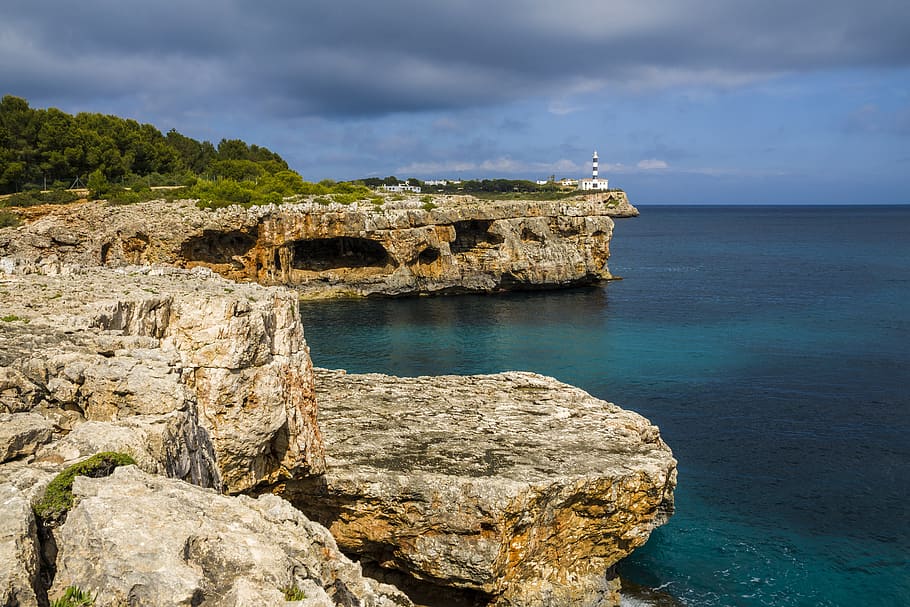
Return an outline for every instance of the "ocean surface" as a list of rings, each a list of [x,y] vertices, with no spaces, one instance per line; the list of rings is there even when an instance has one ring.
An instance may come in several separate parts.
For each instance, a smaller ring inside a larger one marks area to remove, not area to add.
[[[404,375],[486,373],[520,368],[550,375],[644,415],[658,425],[680,464],[675,516],[620,567],[621,576],[670,594],[690,606],[910,606],[910,207],[641,207],[641,217],[616,221],[610,270],[625,279],[599,287],[539,293],[306,303],[301,308],[313,360],[318,366]]]

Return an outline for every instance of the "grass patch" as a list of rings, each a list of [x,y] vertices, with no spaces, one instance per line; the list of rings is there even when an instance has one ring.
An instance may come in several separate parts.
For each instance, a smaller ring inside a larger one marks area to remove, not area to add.
[[[89,593],[80,589],[76,586],[68,586],[61,597],[50,603],[51,607],[93,607],[95,603],[95,598]]]
[[[113,452],[103,452],[94,455],[82,461],[67,468],[53,479],[48,485],[42,498],[34,507],[35,514],[47,525],[56,526],[64,522],[67,512],[73,507],[74,499],[72,492],[73,482],[76,476],[85,476],[93,478],[98,478],[110,475],[117,466],[136,464],[135,460],[128,454]]]
[[[12,322],[21,321],[27,323],[28,321],[27,319],[14,314],[11,314],[0,317],[0,321],[5,322]]]
[[[280,589],[284,595],[285,601],[298,601],[303,600],[307,598],[305,592],[301,590],[295,585]]]
[[[420,200],[422,203],[421,208],[426,211],[430,211],[438,206],[434,201],[433,197],[429,195],[425,195],[420,198]]]

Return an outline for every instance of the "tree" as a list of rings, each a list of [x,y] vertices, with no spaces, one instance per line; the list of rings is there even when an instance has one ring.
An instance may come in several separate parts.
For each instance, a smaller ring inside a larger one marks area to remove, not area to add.
[[[100,169],[97,169],[88,176],[87,186],[90,192],[90,196],[95,199],[100,199],[106,197],[106,195],[110,193],[111,186],[104,174]]]

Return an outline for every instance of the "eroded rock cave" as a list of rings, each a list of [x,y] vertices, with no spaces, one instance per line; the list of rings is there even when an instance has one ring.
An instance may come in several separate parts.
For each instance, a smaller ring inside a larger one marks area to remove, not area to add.
[[[232,263],[235,256],[241,256],[246,254],[256,245],[256,238],[250,231],[240,230],[226,232],[205,230],[202,234],[189,239],[181,245],[181,255],[185,260],[202,262],[212,264],[221,264]]]
[[[320,271],[345,268],[383,267],[389,264],[390,256],[382,244],[377,241],[363,238],[351,237],[326,238],[295,241],[291,246],[292,254],[292,267],[299,270]]]
[[[492,220],[468,220],[464,221],[457,221],[452,224],[455,231],[455,238],[450,244],[450,249],[453,254],[468,252],[484,245],[489,245],[494,246],[502,243],[504,239],[500,235],[489,232],[493,222]]]

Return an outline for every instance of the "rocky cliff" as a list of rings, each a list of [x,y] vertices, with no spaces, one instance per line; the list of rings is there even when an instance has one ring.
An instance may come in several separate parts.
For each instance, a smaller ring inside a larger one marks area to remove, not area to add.
[[[610,572],[613,565],[647,540],[654,527],[663,523],[672,511],[677,464],[656,428],[645,419],[550,378],[528,373],[508,373],[487,376],[399,378],[375,374],[351,375],[336,371],[317,370],[317,392],[320,403],[319,421],[327,442],[327,470],[324,476],[292,480],[283,485],[282,492],[305,513],[328,526],[343,549],[382,566],[402,570],[426,581],[483,592],[496,605],[592,607],[614,605],[619,601],[619,582]]]
[[[145,469],[234,493],[289,477],[324,471],[322,440],[317,426],[312,367],[303,337],[295,293],[291,291],[230,283],[206,270],[190,272],[167,268],[129,268],[117,270],[68,268],[61,275],[0,275],[3,317],[0,327],[0,412],[9,416],[0,435],[10,435],[4,461],[36,455],[38,462],[62,464],[99,451],[124,450],[131,453]]]
[[[152,203],[121,207],[94,202],[56,211],[20,229],[15,237],[0,235],[0,255],[9,264],[52,271],[58,264],[107,265],[162,263],[188,268],[205,267],[233,280],[292,286],[306,297],[397,295],[560,287],[591,283],[611,278],[607,263],[614,218],[638,215],[622,192],[609,192],[553,202],[494,202],[454,196],[436,198],[435,208],[418,200],[388,201],[382,205],[294,204],[250,208],[232,207],[215,211],[198,209],[192,202]]]
[[[520,607],[616,606],[619,597],[613,564],[641,544],[671,511],[677,469],[671,453],[647,420],[557,381],[532,374],[407,379],[312,370],[294,290],[242,281],[288,282],[313,295],[337,294],[361,284],[360,294],[408,292],[420,275],[398,265],[384,278],[362,263],[365,241],[382,243],[388,259],[401,260],[435,242],[440,258],[416,253],[419,265],[451,267],[428,290],[558,285],[568,258],[578,254],[577,275],[607,260],[603,250],[589,251],[580,242],[608,243],[612,220],[584,204],[617,209],[613,201],[595,200],[570,203],[513,203],[474,210],[470,201],[430,210],[285,207],[203,211],[188,203],[125,207],[85,204],[0,233],[0,605],[43,606],[73,584],[98,594],[96,605],[259,605],[305,594],[304,606],[410,606],[410,598],[371,579],[337,549],[448,589],[469,589],[485,604]],[[32,508],[61,469],[103,451],[126,452],[138,463],[100,479],[76,478],[74,505],[62,525],[51,530]],[[313,275],[281,274],[302,260],[322,259],[327,249],[350,263],[345,271],[319,266]],[[521,257],[545,283],[503,281],[503,267]],[[190,269],[131,263],[193,265]],[[329,526],[336,540],[306,515]],[[233,283],[210,270],[243,280]]]

